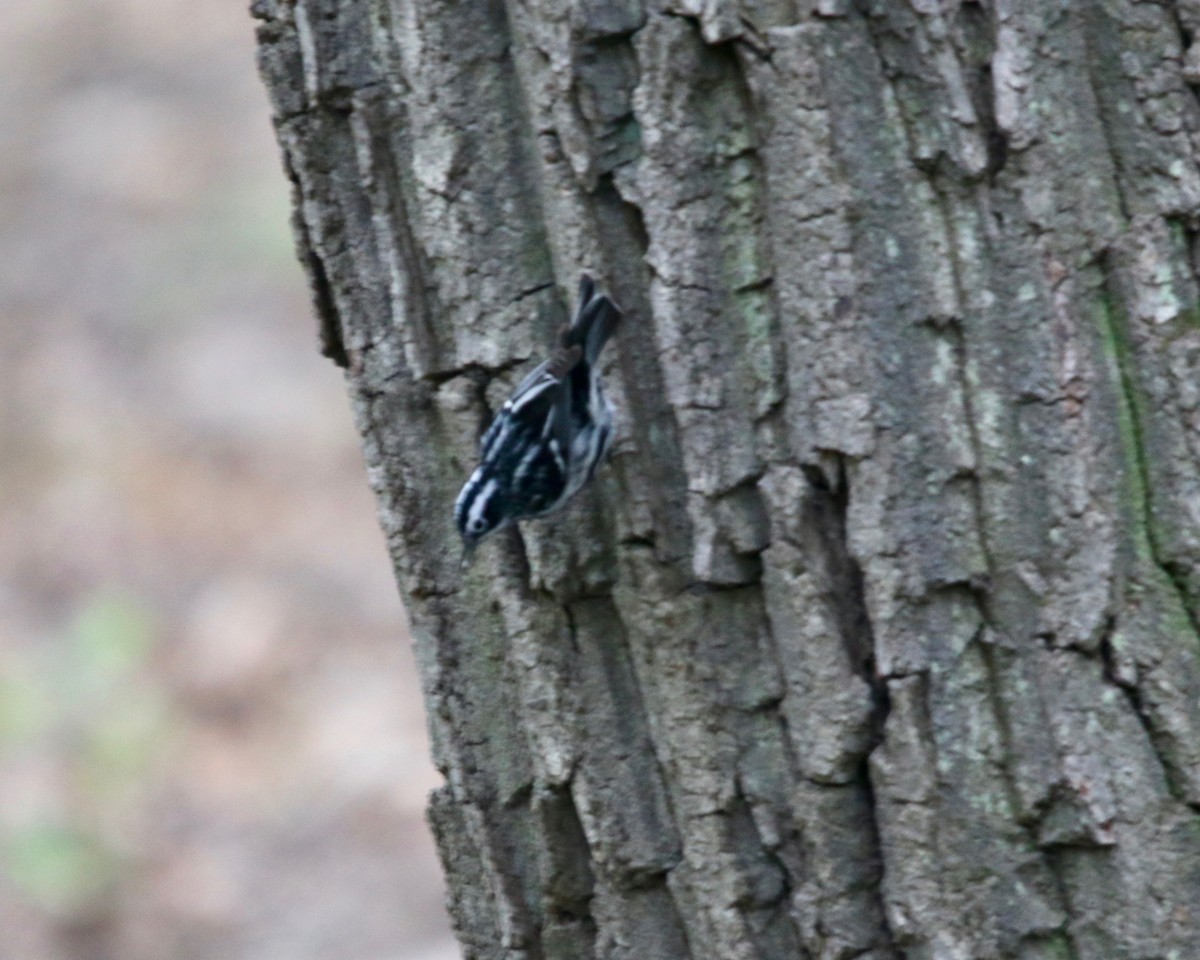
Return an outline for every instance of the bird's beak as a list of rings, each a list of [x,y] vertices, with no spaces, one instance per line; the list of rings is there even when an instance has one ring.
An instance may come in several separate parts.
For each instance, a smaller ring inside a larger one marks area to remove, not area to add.
[[[460,570],[464,571],[469,567],[476,545],[471,543],[464,543],[463,550],[460,562]]]

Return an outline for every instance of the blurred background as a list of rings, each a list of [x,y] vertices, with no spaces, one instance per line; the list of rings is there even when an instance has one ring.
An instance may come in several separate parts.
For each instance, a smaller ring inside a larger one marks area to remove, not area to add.
[[[317,354],[315,327],[287,227],[289,200],[253,58],[253,25],[241,0],[5,0],[0,26],[0,954],[5,960],[231,958],[306,960],[450,960],[457,956],[445,920],[441,877],[423,816],[426,793],[434,786],[413,659],[338,370]]]

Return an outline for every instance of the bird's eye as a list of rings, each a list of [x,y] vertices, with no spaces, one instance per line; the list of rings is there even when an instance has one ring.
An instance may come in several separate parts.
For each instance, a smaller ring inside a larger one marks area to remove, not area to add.
[[[471,532],[478,533],[483,531],[486,525],[486,521],[481,518],[476,518],[470,522],[469,527]]]

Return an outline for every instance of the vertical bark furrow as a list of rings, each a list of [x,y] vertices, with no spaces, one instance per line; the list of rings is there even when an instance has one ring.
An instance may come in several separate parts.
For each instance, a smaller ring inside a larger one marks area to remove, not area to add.
[[[609,349],[609,386],[620,414],[613,456],[615,483],[600,479],[606,513],[615,516],[618,540],[653,543],[658,557],[668,563],[690,555],[692,535],[684,506],[686,483],[674,413],[663,394],[663,366],[655,348],[646,256],[648,243],[643,216],[623,175],[641,151],[631,101],[639,73],[632,42],[646,19],[639,4],[581,4],[566,14],[512,1],[507,9],[515,31],[514,58],[536,135],[541,203],[548,221],[556,226],[550,248],[564,287],[571,291],[580,264],[598,272],[626,313],[618,349]],[[553,542],[564,538],[581,549],[572,566],[583,571],[595,565],[596,547],[586,530],[570,527],[569,535],[545,536],[536,525],[525,531],[535,582],[543,582],[540,570],[563,571]],[[603,100],[604,130],[596,131],[580,120],[575,105],[581,96],[579,85],[590,88],[603,82],[604,90],[590,94]],[[594,136],[606,138],[616,126],[634,135],[623,139],[620,157],[597,164]],[[613,67],[582,81],[575,66],[598,57]],[[637,471],[623,469],[630,458],[640,464]]]
[[[428,810],[428,819],[438,846],[450,893],[447,903],[458,939],[466,957],[481,960],[498,960],[506,955],[496,939],[501,925],[489,886],[479,881],[484,873],[478,845],[467,823],[465,806],[454,797],[447,786],[431,793]]]
[[[1134,554],[1127,591],[1137,604],[1116,622],[1108,643],[1126,683],[1139,692],[1150,734],[1159,748],[1177,795],[1194,805],[1200,805],[1200,629],[1187,607],[1188,596],[1184,584],[1171,575],[1170,567],[1162,561],[1153,512],[1148,454],[1140,427],[1150,418],[1131,378],[1127,356],[1128,348],[1119,329],[1128,318],[1113,314],[1119,301],[1110,294],[1100,312],[1102,335],[1111,352],[1112,376],[1117,391],[1123,451],[1128,464],[1127,479]],[[1131,648],[1130,637],[1137,637],[1136,647]]]
[[[652,822],[633,815],[647,803],[646,792],[657,776],[657,769],[638,772],[645,760],[658,754],[668,779],[678,775],[675,765],[680,754],[702,752],[678,740],[682,725],[663,715],[663,705],[680,697],[663,697],[657,687],[645,687],[641,669],[638,683],[627,688],[611,673],[583,686],[582,709],[589,747],[580,755],[572,786],[597,862],[598,887],[592,910],[600,920],[599,943],[616,954],[665,951],[667,929],[639,928],[638,913],[656,895],[660,911],[671,901],[670,915],[678,912],[691,956],[733,955],[738,943],[752,943],[744,924],[723,932],[708,900],[689,895],[696,883],[682,883],[674,878],[686,876],[688,851],[671,854],[669,845],[676,832],[694,834],[695,813],[686,791],[673,791],[670,803],[675,823],[661,823],[657,831],[663,852],[647,857],[629,828]],[[674,417],[663,418],[659,396],[646,391],[646,377],[660,381],[659,365],[645,362],[658,355],[645,275],[639,260],[646,253],[640,213],[621,199],[606,178],[589,183],[596,166],[571,154],[580,144],[564,140],[565,158],[549,140],[542,152],[543,172],[559,189],[546,198],[547,207],[576,219],[581,235],[561,237],[569,263],[571,248],[595,251],[590,256],[627,267],[612,273],[618,281],[614,291],[628,312],[622,344],[631,347],[643,377],[628,379],[620,398],[635,423],[632,452],[654,449],[661,455],[674,432]],[[633,480],[634,501],[617,506],[618,529],[643,530],[634,539],[646,538],[658,548],[669,565],[660,569],[657,561],[649,561],[655,576],[670,575],[670,564],[690,538],[683,540],[660,490],[648,490],[644,481]],[[522,56],[522,73],[538,116],[553,117],[543,89],[529,78],[537,63],[527,53]],[[622,622],[606,610],[588,636],[619,647]],[[530,554],[535,567],[557,567],[543,531],[532,530]],[[620,608],[636,661],[643,655],[641,626]],[[653,742],[641,741],[636,728],[626,730],[624,722],[640,717],[639,700],[644,706]],[[704,690],[692,690],[688,709],[703,714]],[[620,772],[614,780],[614,760],[618,771],[627,769],[634,774],[622,791]],[[733,868],[722,874],[722,883],[736,882],[742,871]],[[607,715],[596,707],[611,698],[618,711]],[[596,234],[618,245],[615,250],[598,248]],[[575,182],[563,175],[563,159],[570,159]],[[649,505],[649,528],[639,517],[642,503]],[[579,192],[578,181],[596,189],[591,198]],[[579,615],[600,601],[571,606]],[[633,545],[619,552],[626,557],[640,551]],[[713,841],[729,850],[730,843],[715,836]],[[655,875],[667,885],[655,886]]]
[[[887,707],[887,692],[876,674],[870,626],[862,593],[861,574],[847,548],[845,526],[846,476],[839,476],[837,489],[813,482],[804,470],[776,466],[762,480],[776,523],[770,548],[765,555],[764,592],[774,646],[784,684],[781,711],[789,765],[801,778],[790,802],[791,828],[797,831],[797,843],[780,848],[793,890],[793,909],[803,942],[813,956],[895,956],[894,942],[885,917],[879,887],[882,858],[876,824],[874,796],[865,769],[866,757],[881,733]]]
[[[414,229],[413,210],[418,192],[411,173],[411,143],[406,112],[397,104],[394,92],[379,85],[353,95],[350,121],[355,140],[361,188],[369,199],[374,240],[387,289],[389,314],[378,319],[387,323],[370,344],[390,345],[397,338],[403,350],[403,361],[416,380],[442,376],[448,365],[436,318],[439,311],[428,259]],[[377,376],[387,377],[396,358],[385,357]]]
[[[1181,384],[1169,360],[1196,324],[1197,282],[1183,224],[1200,218],[1200,175],[1192,141],[1200,125],[1200,108],[1174,65],[1182,55],[1176,25],[1166,10],[1120,5],[1091,11],[1087,33],[1093,66],[1092,77],[1121,186],[1134,212],[1133,231],[1116,240],[1106,276],[1117,289],[1106,291],[1121,314],[1117,345],[1130,359],[1123,371],[1133,408],[1147,507],[1147,531],[1157,561],[1177,584],[1195,624],[1200,621],[1200,459],[1189,447],[1189,427],[1181,405]]]
[[[619,405],[625,426],[619,428],[613,462],[623,496],[609,504],[624,503],[624,508],[617,511],[621,542],[652,542],[657,560],[667,563],[685,561],[692,551],[692,533],[686,507],[686,478],[680,450],[679,426],[663,387],[664,372],[655,352],[649,298],[650,275],[644,259],[648,246],[641,209],[621,197],[612,177],[600,181],[594,197],[596,238],[612,267],[616,291],[630,318],[621,336],[625,348],[620,352]]]
[[[503,0],[490,0],[472,12],[473,28],[465,31],[461,12],[441,5],[415,2],[398,3],[394,21],[397,32],[416,192],[410,215],[430,267],[428,283],[436,292],[442,320],[440,325],[442,374],[474,364],[490,370],[541,353],[566,315],[551,285],[554,275],[540,202],[539,180],[533,161],[534,144],[520,82],[510,53],[512,44]]]
[[[620,619],[608,598],[577,602],[572,607],[574,637],[578,655],[574,675],[579,687],[583,744],[571,791],[578,806],[598,864],[614,882],[627,887],[636,887],[672,869],[679,862],[679,841],[655,744],[651,739],[647,716],[655,711],[645,704],[626,644],[618,634]]]
[[[774,404],[778,395],[772,352],[773,303],[766,288],[772,274],[758,230],[762,218],[755,134],[748,122],[749,98],[733,53],[708,49],[692,23],[684,18],[658,17],[638,34],[635,43],[643,77],[634,99],[635,116],[642,130],[642,155],[632,179],[650,240],[645,259],[651,271],[650,294],[656,352],[661,359],[665,392],[679,423],[683,464],[688,476],[688,512],[693,531],[693,569],[698,580],[720,584],[754,583],[760,571],[755,554],[765,546],[765,531],[753,486],[763,467],[754,439],[754,417]],[[659,133],[664,129],[677,131],[667,140]]]
[[[663,877],[641,888],[627,889],[599,880],[591,907],[598,929],[597,942],[597,956],[614,960],[640,960],[644,957],[663,957],[672,960],[689,960],[706,955],[693,950],[681,920],[678,901],[668,889]]]
[[[874,650],[857,566],[847,546],[844,513],[849,481],[839,464],[869,456],[875,445],[874,411],[863,372],[871,363],[858,327],[846,189],[834,151],[829,104],[818,66],[825,33],[817,24],[769,27],[770,62],[745,54],[746,79],[760,117],[768,118],[758,151],[762,170],[765,243],[769,244],[786,388],[778,406],[760,426],[760,441],[769,461],[760,483],[771,520],[771,545],[764,555],[765,600],[785,692],[780,708],[791,766],[800,777],[789,810],[797,841],[780,848],[793,890],[792,907],[803,945],[815,957],[896,957],[879,888],[882,863],[872,794],[863,763],[876,735]],[[829,478],[821,489],[808,479],[813,464]]]
[[[727,591],[680,591],[688,581],[657,563],[648,549],[631,546],[622,551],[622,574],[614,596],[628,631],[652,733],[671,791],[671,804],[682,841],[682,860],[669,874],[668,885],[682,913],[694,957],[785,957],[794,954],[795,943],[788,919],[775,916],[782,878],[775,856],[747,826],[749,813],[739,792],[739,744],[749,736],[738,732],[755,724],[760,711],[773,709],[781,694],[773,665],[762,648],[768,643],[759,592],[756,587]],[[665,595],[675,598],[667,606],[653,599]]]
[[[925,687],[930,729],[923,732],[890,716],[888,738],[878,755],[876,793],[884,807],[884,838],[894,849],[886,861],[889,865],[903,859],[910,870],[919,870],[922,853],[942,849],[947,855],[933,857],[939,864],[938,877],[923,894],[918,874],[893,885],[888,878],[884,886],[898,892],[890,901],[894,929],[901,943],[940,943],[943,949],[964,951],[971,955],[1008,955],[1025,939],[1051,937],[1064,921],[1052,877],[1042,859],[1023,853],[1024,838],[1004,828],[1011,819],[1003,801],[1008,789],[1003,777],[997,777],[978,758],[997,755],[999,746],[985,737],[996,721],[986,710],[981,720],[959,712],[958,704],[974,702],[988,672],[973,654],[980,620],[972,596],[938,589],[939,580],[950,587],[956,579],[975,588],[986,582],[989,565],[979,542],[985,563],[975,568],[970,562],[960,568],[967,576],[944,577],[936,564],[919,571],[915,582],[889,598],[890,608],[873,610],[873,619],[906,623],[905,637],[914,637],[931,628],[934,634],[923,639],[922,653],[932,661]],[[1104,611],[1111,608],[1114,587],[1113,572],[1116,550],[1086,551],[1080,536],[1079,545],[1067,553],[1066,579],[1054,590],[1061,613],[1049,622],[1059,643],[1065,633],[1079,640],[1066,641],[1094,648],[1102,632]],[[1067,379],[1067,410],[1077,420],[1065,423],[1065,435],[1074,441],[1048,476],[1044,489],[1051,491],[1050,508],[1070,525],[1076,525],[1078,495],[1090,489],[1110,506],[1099,508],[1098,516],[1114,513],[1116,486],[1099,475],[1081,472],[1077,454],[1080,439],[1105,454],[1111,453],[1111,436],[1095,435],[1101,422],[1096,413],[1072,405],[1072,382]],[[1058,288],[1054,301],[1071,353],[1066,356],[1074,374],[1104,393],[1104,365],[1094,333],[1079,321],[1086,320],[1089,284],[1085,275],[1077,285],[1062,276],[1051,278]],[[890,782],[884,759],[910,737],[917,744],[931,738],[937,746],[937,774],[929,773],[936,787],[926,800],[939,812],[933,819],[922,819],[910,805],[895,811],[901,820],[890,820],[886,806],[894,796],[904,797],[904,781]],[[906,169],[884,142],[873,150],[845,154],[844,167],[852,181],[857,177],[863,183],[859,193],[895,198],[892,203],[908,202],[912,210],[928,205],[919,181],[896,178],[890,188],[882,178],[889,169]],[[882,286],[893,289],[931,272],[903,262],[904,250],[915,245],[936,248],[950,246],[935,232],[889,235],[887,220],[920,223],[920,214],[881,217],[876,228],[867,227],[856,246],[857,257],[887,248],[889,238],[900,249],[898,273]],[[920,355],[900,343],[898,369],[886,370],[879,388],[886,397],[895,394],[888,381],[904,384],[904,372],[933,368],[936,381],[939,361],[923,362]],[[872,497],[869,468],[853,473],[855,494],[874,500],[871,516],[904,518],[903,500],[897,503],[892,495]],[[1089,551],[1101,564],[1097,581],[1105,590],[1102,603],[1088,612],[1080,603],[1083,599],[1077,578],[1095,559],[1078,568]],[[892,457],[886,476],[903,478],[912,468],[902,450],[891,449],[886,435],[870,458]],[[939,423],[939,432],[917,448],[921,467],[935,466],[939,445],[949,442],[954,451],[954,434]],[[975,414],[969,405],[958,413],[952,392],[943,401],[929,390],[915,408],[925,412],[949,405],[950,417],[959,422]],[[857,147],[870,140],[870,131],[896,129],[887,122],[887,104],[884,100],[879,121],[843,132],[844,141]],[[985,427],[968,436],[963,455],[951,463],[968,476],[979,472],[976,458]],[[975,889],[991,891],[985,912],[991,923],[959,924],[955,918],[973,913],[968,906]],[[958,527],[967,531],[968,543],[978,514],[978,504],[970,521],[956,522],[951,515],[929,516],[927,524],[948,534]],[[943,869],[951,850],[969,864],[988,864],[988,878]],[[907,315],[920,322],[921,309],[901,300],[877,311],[892,324]],[[841,118],[855,119],[855,109],[871,102],[869,91],[859,91],[834,110]],[[869,588],[885,585],[887,561],[866,565]],[[1082,486],[1056,492],[1053,479],[1075,473]],[[1025,905],[1011,914],[1002,908],[1003,898],[1018,890],[1026,891],[1017,899]],[[934,589],[945,599],[915,607],[905,596],[917,597]],[[886,672],[922,671],[928,668],[920,660],[906,661]],[[1076,790],[1088,787],[1070,772],[1071,753],[1065,754],[1066,776]],[[886,425],[900,436],[913,434],[914,427],[901,421]],[[926,928],[911,917],[934,917],[944,910],[946,914]],[[897,523],[884,518],[871,524],[874,529],[897,529]],[[956,385],[965,403],[970,382],[956,377]],[[874,275],[888,277],[888,263],[876,261]],[[956,233],[954,221],[962,214],[952,208],[949,220],[952,237]],[[1067,169],[1086,162],[1079,156],[1068,159]],[[974,330],[967,328],[964,347],[972,343]],[[1114,546],[1118,541],[1114,531],[1103,538]],[[876,78],[871,88],[887,90],[886,84]],[[992,846],[977,847],[980,832]],[[1111,424],[1113,408],[1100,406]],[[904,389],[920,391],[921,387],[909,381]],[[886,342],[886,334],[876,333],[872,340]],[[881,653],[887,663],[887,635]],[[1091,526],[1096,517],[1088,517],[1083,529]],[[912,681],[896,681],[903,690]],[[1096,824],[1104,823],[1103,815],[1095,815]],[[946,497],[936,500],[944,511]],[[1107,175],[1116,180],[1111,165]],[[939,656],[939,634],[944,639]],[[1015,291],[1023,300],[1025,289]],[[947,317],[953,323],[956,310]],[[963,754],[960,743],[970,748]],[[1052,250],[1056,236],[1047,244]],[[1153,779],[1145,787],[1153,790]],[[876,198],[873,209],[881,206]]]
[[[868,4],[870,18],[868,22],[883,70],[895,95],[912,160],[919,167],[931,169],[945,162],[967,179],[979,178],[990,166],[988,127],[979,114],[971,89],[973,79],[962,58],[962,47],[966,42],[962,24],[952,14],[953,8],[922,4]],[[957,11],[960,17],[969,17],[972,4],[966,4]]]

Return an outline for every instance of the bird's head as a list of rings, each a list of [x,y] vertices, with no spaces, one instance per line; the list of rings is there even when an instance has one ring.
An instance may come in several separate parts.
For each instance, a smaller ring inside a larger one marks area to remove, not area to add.
[[[464,545],[464,561],[468,558],[471,552],[489,535],[504,525],[507,519],[504,503],[504,496],[496,479],[487,477],[478,469],[467,481],[455,505],[455,522]]]

